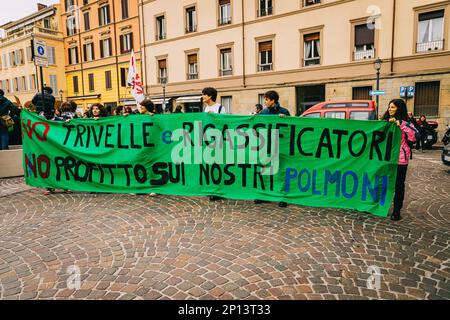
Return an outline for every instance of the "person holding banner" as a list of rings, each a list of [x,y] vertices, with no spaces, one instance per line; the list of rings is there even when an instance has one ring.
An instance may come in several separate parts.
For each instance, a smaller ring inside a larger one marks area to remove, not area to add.
[[[390,220],[397,221],[401,219],[400,211],[401,211],[403,205],[405,190],[405,182],[407,170],[411,153],[411,147],[414,142],[416,142],[416,131],[412,124],[407,122],[408,117],[406,103],[401,99],[394,99],[389,104],[388,110],[385,113],[382,118],[384,121],[395,122],[402,132],[399,160],[397,170],[394,198],[394,209]]]
[[[106,109],[105,108],[102,104],[98,103],[97,103],[93,105],[92,106],[91,112],[91,116],[94,120],[98,120],[101,117],[106,117],[107,115]]]

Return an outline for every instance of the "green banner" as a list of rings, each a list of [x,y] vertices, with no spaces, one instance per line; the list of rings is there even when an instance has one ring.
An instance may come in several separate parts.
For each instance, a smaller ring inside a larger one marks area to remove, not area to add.
[[[366,121],[269,116],[245,116],[198,113],[188,114],[115,116],[99,119],[78,119],[67,122],[49,121],[25,110],[22,114],[23,144],[23,165],[27,184],[37,187],[48,187],[90,192],[137,193],[154,193],[172,195],[197,196],[215,195],[233,199],[282,201],[299,205],[353,209],[386,217],[393,197],[399,155],[401,132],[394,124],[381,121]]]

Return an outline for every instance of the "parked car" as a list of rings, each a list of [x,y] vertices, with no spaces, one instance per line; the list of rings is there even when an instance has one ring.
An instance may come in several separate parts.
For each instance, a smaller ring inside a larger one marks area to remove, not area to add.
[[[445,165],[450,166],[450,144],[447,144],[444,148],[442,154],[442,160]]]
[[[315,105],[309,109],[304,112],[300,117],[325,118],[351,119],[356,120],[376,120],[376,110],[375,101],[369,100],[349,100],[347,101],[329,101],[320,103]]]

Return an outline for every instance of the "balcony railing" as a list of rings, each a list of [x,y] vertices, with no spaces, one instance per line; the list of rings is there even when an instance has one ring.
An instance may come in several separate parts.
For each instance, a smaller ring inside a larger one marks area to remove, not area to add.
[[[230,69],[223,69],[219,70],[220,77],[221,76],[228,76],[233,74],[231,67]]]
[[[369,50],[364,50],[354,51],[354,58],[355,62],[357,60],[374,59],[375,55],[375,49],[371,49]]]
[[[316,4],[320,4],[322,2],[319,0],[304,0],[303,3],[303,5],[304,7]]]
[[[224,25],[231,24],[232,19],[230,18],[232,17],[221,17],[218,21],[218,25]]]
[[[168,82],[168,78],[166,77],[158,77],[158,83],[161,84],[166,84]]]
[[[272,63],[268,63],[266,64],[258,64],[258,71],[268,71],[273,70],[273,65]]]
[[[196,32],[197,30],[197,25],[190,25],[186,27],[186,30],[185,28],[186,33]]]
[[[257,10],[257,16],[260,17],[271,15],[272,15],[273,11],[273,7],[267,7],[269,8],[264,8]]]
[[[187,79],[189,80],[198,79],[198,72],[196,73],[188,73],[187,75]]]
[[[417,52],[422,52],[439,50],[443,50],[444,46],[444,40],[440,40],[436,41],[421,43],[417,43]]]
[[[41,34],[45,34],[54,35],[56,36],[61,34],[61,32],[57,30],[49,29],[38,27],[31,27],[9,34],[4,38],[0,38],[0,43],[4,43],[20,38],[24,36],[28,36],[28,35],[33,33],[36,35]]]
[[[164,33],[160,34],[155,35],[155,41],[163,40],[166,39],[166,34]]]
[[[320,64],[320,57],[315,57],[311,58],[305,58],[303,61],[303,66],[307,66],[318,65]]]

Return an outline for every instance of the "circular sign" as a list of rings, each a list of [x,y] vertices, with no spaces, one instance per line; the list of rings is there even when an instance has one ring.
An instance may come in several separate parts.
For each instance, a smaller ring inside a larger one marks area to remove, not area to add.
[[[45,51],[44,47],[40,46],[38,46],[37,49],[38,54],[40,55],[44,55]]]

